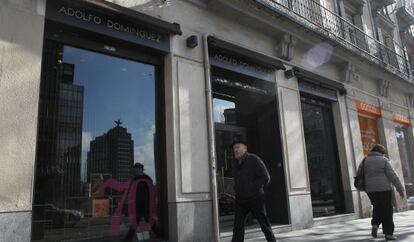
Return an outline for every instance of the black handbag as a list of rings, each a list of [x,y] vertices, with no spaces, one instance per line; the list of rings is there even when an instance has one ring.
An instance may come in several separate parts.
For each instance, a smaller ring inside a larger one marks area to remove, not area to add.
[[[360,172],[354,178],[354,187],[359,191],[365,191],[365,174],[364,170],[365,162],[365,158],[364,158],[361,165],[362,165]]]

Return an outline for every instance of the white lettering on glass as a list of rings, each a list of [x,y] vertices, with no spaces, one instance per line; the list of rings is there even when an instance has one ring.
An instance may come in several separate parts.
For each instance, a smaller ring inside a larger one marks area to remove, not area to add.
[[[160,34],[151,32],[141,29],[123,24],[107,18],[105,27],[111,29],[121,32],[128,33],[140,38],[160,43],[162,37]],[[62,6],[58,11],[59,14],[63,14],[83,21],[92,23],[100,26],[103,22],[103,18],[99,16],[92,14],[87,13],[87,12],[69,7]]]

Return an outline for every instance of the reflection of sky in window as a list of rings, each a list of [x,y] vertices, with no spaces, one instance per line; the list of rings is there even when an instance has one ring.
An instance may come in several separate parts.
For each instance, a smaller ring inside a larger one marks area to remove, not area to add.
[[[214,98],[213,101],[213,116],[214,122],[225,123],[224,110],[230,108],[235,108],[235,103],[233,102],[221,99]]]
[[[84,87],[83,125],[82,142],[82,174],[86,177],[86,157],[89,150],[90,141],[102,135],[115,126],[114,120],[121,119],[123,127],[127,128],[128,132],[131,133],[134,144],[134,162],[140,162],[144,164],[146,172],[155,182],[155,175],[153,142],[155,130],[155,70],[154,66],[84,50],[72,47],[65,46],[64,50],[63,61],[67,63],[75,64],[75,70],[74,83]]]

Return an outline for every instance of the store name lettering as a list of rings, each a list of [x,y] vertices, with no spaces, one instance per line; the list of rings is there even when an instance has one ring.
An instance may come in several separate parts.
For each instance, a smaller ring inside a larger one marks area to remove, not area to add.
[[[395,122],[397,122],[410,125],[410,121],[409,117],[398,114],[397,113],[393,113],[393,118]]]
[[[362,112],[363,111],[379,115],[381,114],[379,108],[376,107],[365,103],[359,102],[358,105],[358,110],[359,108]]]
[[[266,73],[266,74],[271,72],[271,70],[264,68],[259,66],[251,65],[250,64],[232,57],[227,56],[222,54],[215,54],[214,57],[215,60],[225,63],[235,66],[242,67],[240,68],[248,69],[259,72]]]
[[[84,21],[92,23],[98,25],[104,25],[106,28],[115,30],[120,32],[124,32],[132,34],[140,38],[156,42],[161,42],[161,35],[157,33],[150,32],[145,30],[136,28],[131,26],[124,25],[120,23],[113,20],[107,19],[105,20],[101,17],[93,14],[87,13],[81,10],[62,6],[57,13],[62,14]]]

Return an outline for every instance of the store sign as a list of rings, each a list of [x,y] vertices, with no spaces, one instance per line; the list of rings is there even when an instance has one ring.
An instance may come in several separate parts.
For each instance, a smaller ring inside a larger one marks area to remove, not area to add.
[[[396,113],[392,113],[393,120],[394,122],[409,126],[411,125],[411,122],[409,117],[407,116],[401,115]]]
[[[307,93],[312,95],[317,96],[333,101],[337,101],[337,91],[332,89],[326,88],[319,85],[314,84],[309,82],[304,81],[300,81],[299,84],[299,90],[302,92]]]
[[[263,65],[256,64],[254,60],[251,60],[237,56],[222,52],[214,50],[210,52],[210,64],[218,67],[232,71],[249,76],[268,81],[275,82],[275,70],[266,66],[261,66]]]
[[[138,23],[119,14],[116,15],[111,11],[104,9],[97,10],[95,6],[91,6],[85,3],[74,1],[61,0],[57,1],[48,1],[46,16],[47,19],[84,29],[116,38],[166,51],[169,51],[169,34],[161,33],[143,26]]]
[[[212,81],[213,79],[213,82],[223,85],[229,86],[231,87],[240,89],[248,91],[266,95],[269,94],[269,91],[265,89],[251,85],[244,83],[219,77],[213,76]]]
[[[364,113],[370,115],[377,116],[381,116],[381,112],[380,108],[370,104],[365,103],[360,101],[356,101],[356,107],[358,112]]]

